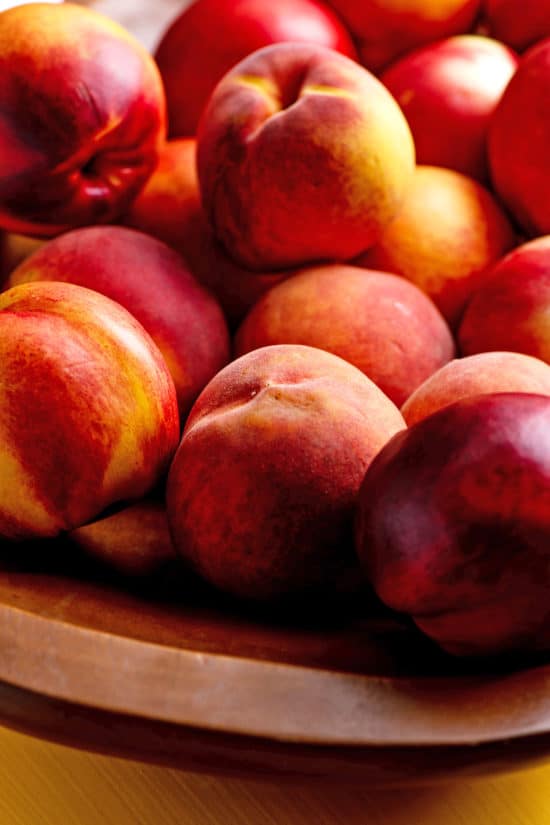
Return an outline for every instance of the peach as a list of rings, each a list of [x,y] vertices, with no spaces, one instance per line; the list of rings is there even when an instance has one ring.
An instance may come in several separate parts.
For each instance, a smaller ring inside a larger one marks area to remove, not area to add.
[[[184,417],[199,393],[210,379],[229,359],[229,334],[222,310],[212,295],[194,279],[182,259],[175,251],[156,239],[132,229],[118,226],[99,226],[82,228],[68,232],[46,243],[12,272],[8,282],[12,286],[23,283],[52,280],[70,282],[96,290],[121,304],[133,314],[147,330],[163,354],[176,386],[180,414]]]
[[[487,27],[491,35],[500,41],[522,52],[539,41],[550,36],[550,0],[485,0],[484,7],[484,15]]]
[[[145,186],[133,202],[124,217],[125,224],[153,236],[184,253],[186,246],[192,242],[199,223],[202,219],[202,208],[196,168],[196,140],[192,138],[185,138],[166,142],[160,151],[157,165]]]
[[[507,392],[523,392],[550,396],[550,366],[539,359],[521,353],[493,351],[452,360],[434,373],[414,391],[402,406],[401,411],[409,427],[442,408],[461,399],[480,394]]]
[[[174,384],[160,352],[142,326],[120,305],[97,292],[72,284],[45,282],[17,286],[0,294],[0,383],[2,387],[0,410],[0,535],[8,540],[54,536],[89,522],[114,502],[140,498],[159,481],[167,469],[178,442],[179,424]]]
[[[386,441],[405,425],[397,408],[363,373],[335,355],[307,346],[279,345],[256,350],[230,363],[209,383],[191,410],[167,483],[167,515],[176,550],[206,581],[234,596],[260,601],[292,600],[306,594],[334,594],[339,582],[356,566],[353,553],[352,524],[356,496],[367,466]]]
[[[288,268],[326,259],[346,260],[372,244],[400,208],[414,170],[414,146],[406,121],[393,97],[374,76],[345,56],[311,44],[279,43],[253,53],[230,71],[217,86],[203,114],[198,135],[197,161],[203,204],[218,239],[235,260],[249,269],[268,270]]]
[[[467,307],[458,332],[458,338],[461,352],[465,355],[494,350],[509,350],[529,354],[550,363],[550,234],[523,244],[507,255],[491,269],[485,282],[473,295]]]
[[[377,594],[388,607],[411,615],[419,628],[447,651],[456,655],[489,655],[550,648],[550,606],[547,598],[550,586],[550,397],[533,394],[504,393],[475,396],[444,407],[393,438],[370,465],[359,493],[356,527],[356,551]]]
[[[418,163],[450,168],[484,182],[489,178],[486,150],[487,132],[492,115],[506,86],[517,67],[518,57],[504,45],[487,37],[472,35],[460,35],[439,41],[407,54],[391,66],[380,78],[399,103],[407,119],[413,135]]]
[[[373,71],[379,71],[402,55],[416,48],[449,36],[469,32],[473,27],[480,8],[480,0],[403,0],[331,0],[331,4],[348,26],[357,44],[362,63]]]
[[[89,9],[69,3],[55,4],[30,3],[0,12],[0,226],[10,231],[47,237],[78,225],[115,220],[128,206],[152,172],[165,131],[165,99],[160,76],[151,55],[118,24]]]
[[[530,237],[550,233],[550,204],[547,194],[550,184],[550,112],[545,102],[550,97],[550,36],[528,51],[521,60],[518,68],[507,87],[494,113],[488,135],[488,152],[491,175],[495,190],[513,215]]]
[[[414,389],[430,375],[453,357],[455,349],[451,332],[436,307],[422,291],[404,279],[394,275],[337,264],[305,269],[269,290],[253,307],[241,325],[235,337],[235,352],[237,356],[257,348],[273,344],[301,344],[321,348],[345,359],[363,372],[397,405],[401,405]]]
[[[177,557],[170,536],[164,503],[152,497],[140,500],[110,515],[75,529],[68,534],[69,541],[91,558],[101,562],[111,569],[125,576],[134,577],[149,577],[157,573]]]
[[[468,298],[481,283],[488,269],[515,244],[515,233],[503,211],[489,191],[472,179],[452,170],[427,166],[418,166],[403,207],[396,219],[386,229],[377,243],[356,261],[362,266],[394,272],[401,275],[417,285],[429,295],[453,329],[457,326]]]
[[[221,306],[231,329],[235,328],[256,300],[272,286],[285,278],[287,273],[260,273],[248,270],[234,262],[215,238],[202,207],[196,167],[196,138],[183,138],[168,141],[161,151],[159,164],[146,185],[126,215],[124,222],[169,244],[183,256],[193,275],[214,294]]]
[[[318,0],[202,0],[195,0],[177,16],[162,37],[155,51],[155,57],[161,72],[167,96],[169,128],[171,137],[194,135],[204,106],[216,85],[226,72],[249,54],[264,46],[283,41],[298,41],[315,43],[338,51],[355,59],[356,52],[350,36],[339,18],[325,3]]]

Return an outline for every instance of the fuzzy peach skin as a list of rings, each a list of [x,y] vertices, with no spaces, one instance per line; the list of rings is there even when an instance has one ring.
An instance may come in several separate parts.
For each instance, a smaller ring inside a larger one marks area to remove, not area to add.
[[[126,209],[153,170],[165,130],[165,99],[160,76],[151,56],[118,24],[91,10],[68,3],[57,5],[30,3],[0,13],[0,227],[12,231],[46,237],[83,224],[113,221]]]
[[[351,258],[373,243],[400,207],[414,170],[414,147],[407,123],[394,99],[376,78],[352,60],[331,50],[309,44],[279,43],[255,52],[232,69],[217,86],[203,114],[198,134],[197,161],[203,204],[215,232],[233,258],[249,269],[267,270],[304,265],[315,260]]]
[[[392,439],[369,467],[359,494],[356,527],[356,549],[376,593],[390,608],[410,614],[420,629],[447,651],[456,655],[487,655],[548,649],[550,645],[550,427],[550,397],[533,394],[506,393],[475,396],[443,408]]]
[[[513,215],[530,237],[550,233],[550,202],[548,196],[550,185],[550,110],[546,103],[550,97],[550,36],[529,50],[523,57],[516,72],[507,87],[495,111],[488,134],[488,155],[492,180],[495,190]]]
[[[430,44],[407,54],[393,64],[380,78],[399,103],[407,119],[413,135],[418,163],[451,168],[485,183],[489,178],[486,150],[487,132],[492,115],[507,84],[517,68],[518,58],[510,49],[495,40],[477,35],[459,35]]]
[[[521,245],[506,256],[491,269],[485,283],[473,295],[467,307],[458,332],[458,339],[461,352],[465,355],[494,350],[509,350],[530,354],[550,364],[550,234]]]
[[[209,383],[193,407],[169,474],[167,486],[167,515],[176,550],[205,580],[231,595],[259,601],[276,601],[311,593],[334,593],[339,577],[354,566],[352,531],[353,510],[357,491],[370,461],[391,436],[405,426],[396,406],[359,370],[336,356],[311,347],[283,345],[260,348],[232,362]]]
[[[176,559],[176,554],[170,536],[164,503],[150,497],[138,501],[106,517],[77,528],[68,534],[68,539],[88,556],[97,560],[121,574],[130,577],[147,577],[155,574],[168,563]]]
[[[180,413],[184,418],[199,393],[214,374],[229,361],[229,332],[221,308],[213,296],[196,281],[180,256],[165,244],[145,234],[129,228],[114,226],[99,226],[82,228],[68,232],[46,243],[12,272],[8,281],[9,286],[38,281],[61,281],[73,283],[96,290],[121,304],[136,317],[149,333],[161,351],[175,383]]]
[[[432,375],[414,391],[402,406],[401,411],[408,425],[412,425],[436,411],[456,401],[476,395],[503,392],[523,392],[550,396],[550,366],[539,359],[524,354],[504,351],[482,353],[452,360]]]
[[[515,245],[516,239],[514,231],[504,212],[488,190],[472,179],[452,170],[428,166],[418,166],[403,207],[396,219],[385,229],[378,243],[361,256],[356,262],[365,267],[384,270],[399,274],[414,283],[429,295],[453,329],[457,327],[468,298],[481,283],[487,270]]]
[[[287,273],[257,272],[251,271],[235,263],[227,254],[215,237],[202,207],[196,167],[196,138],[182,138],[168,141],[161,150],[157,167],[123,219],[125,224],[152,235],[170,245],[183,256],[193,275],[215,295],[223,310],[230,327],[234,329],[257,299],[271,286],[285,278]]]
[[[195,135],[203,108],[216,85],[226,72],[246,56],[260,48],[276,42],[289,41],[309,42],[334,49],[354,59],[358,57],[349,33],[333,10],[318,0],[217,0],[194,0],[174,20],[162,37],[155,51],[155,58],[160,69],[167,97],[170,137]]]
[[[550,36],[550,0],[484,0],[484,20],[491,36],[522,52],[539,41]]]
[[[51,282],[15,286],[0,296],[0,537],[11,539],[54,536],[90,521],[112,503],[141,497],[154,486],[166,470],[179,440],[179,422],[174,384],[158,348],[140,324],[125,309],[105,296],[77,285]]]
[[[378,71],[402,55],[416,48],[449,36],[469,32],[474,25],[481,5],[480,0],[330,0],[330,5],[338,12],[353,34],[363,64],[372,71]]]
[[[303,344],[326,350],[347,360],[367,375],[398,407],[430,375],[451,359],[455,353],[454,341],[448,326],[430,299],[419,289],[399,276],[337,264],[304,269],[270,290],[254,305],[236,333],[234,350],[236,357],[257,348],[273,344]]]

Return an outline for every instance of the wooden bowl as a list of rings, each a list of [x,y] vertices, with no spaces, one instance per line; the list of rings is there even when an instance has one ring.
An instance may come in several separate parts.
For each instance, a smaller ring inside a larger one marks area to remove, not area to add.
[[[229,603],[178,568],[169,567],[145,585],[124,583],[61,542],[46,542],[35,547],[10,547],[0,555],[0,722],[25,732],[78,747],[192,770],[260,777],[319,777],[375,785],[433,781],[525,767],[550,756],[550,663],[544,661],[468,664],[444,655],[403,618],[377,608],[366,615],[356,604],[327,605],[322,616],[313,610],[283,619]]]

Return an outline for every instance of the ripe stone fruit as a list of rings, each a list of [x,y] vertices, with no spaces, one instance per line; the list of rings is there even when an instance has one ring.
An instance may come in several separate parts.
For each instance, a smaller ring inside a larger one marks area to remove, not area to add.
[[[404,56],[390,67],[380,78],[399,103],[407,119],[413,135],[418,163],[450,168],[484,182],[488,180],[488,170],[486,154],[487,131],[493,112],[517,66],[518,58],[510,49],[495,40],[477,35],[460,35],[433,43]]]
[[[175,383],[180,413],[184,418],[199,393],[210,379],[229,359],[229,334],[222,310],[213,296],[195,280],[181,257],[175,251],[156,239],[132,229],[116,226],[99,226],[76,229],[46,243],[11,273],[9,285],[41,281],[61,281],[73,283],[96,290],[121,304],[144,326],[162,353]]]
[[[281,43],[256,51],[231,70],[217,86],[203,114],[198,134],[197,161],[203,204],[215,232],[233,258],[249,269],[267,270],[304,265],[315,260],[351,258],[373,243],[400,208],[414,170],[414,148],[408,125],[395,100],[374,76],[345,56],[328,49],[308,44]]]
[[[451,654],[479,656],[550,648],[550,397],[532,394],[506,393],[475,396],[445,407],[392,439],[371,464],[359,494],[356,540],[358,554],[379,597],[391,608],[411,615],[418,627]]]
[[[160,41],[155,53],[166,91],[168,108],[169,130],[171,137],[195,135],[201,113],[213,89],[226,72],[246,56],[260,48],[280,41],[294,41],[309,42],[334,49],[352,58],[357,55],[349,33],[332,9],[318,0],[212,0],[195,0],[175,19]]]
[[[500,41],[509,45],[517,50],[521,51],[550,36],[550,0],[485,0],[484,7],[484,20],[491,35]]]
[[[114,502],[139,498],[155,485],[166,470],[178,442],[179,422],[174,384],[158,348],[140,324],[123,307],[99,293],[71,284],[46,282],[16,286],[0,295],[0,537],[11,539],[54,536],[88,522]]]
[[[529,354],[550,363],[550,234],[521,245],[506,256],[491,269],[485,282],[473,295],[466,309],[458,333],[461,352],[465,355],[494,350],[509,350]]]
[[[550,187],[550,110],[547,104],[550,94],[550,37],[529,50],[522,58],[495,111],[488,134],[488,152],[491,173],[494,189],[529,236],[538,236],[550,233],[550,201],[547,194]]]
[[[168,563],[177,559],[170,536],[164,503],[151,497],[140,500],[112,514],[75,529],[69,533],[68,537],[71,543],[79,547],[84,553],[123,575],[131,577],[146,577],[156,574]]]
[[[543,361],[524,354],[504,351],[499,351],[482,353],[452,360],[432,375],[412,393],[402,406],[401,411],[408,425],[411,426],[439,409],[461,399],[476,395],[503,392],[522,392],[546,395],[550,396],[550,366]]]
[[[121,26],[93,11],[67,2],[57,5],[30,3],[0,13],[0,221],[0,226],[11,231],[47,237],[81,224],[112,221],[126,209],[153,170],[165,128],[165,100],[160,76],[152,58]]]
[[[253,307],[241,325],[235,337],[235,354],[241,355],[254,349],[272,344],[302,344],[321,348],[343,358],[365,373],[398,407],[430,375],[453,357],[455,350],[453,338],[447,324],[431,300],[418,288],[403,278],[390,274],[339,264],[304,269],[268,291]]]
[[[331,0],[331,4],[348,26],[357,44],[362,63],[373,71],[379,71],[403,54],[423,45],[449,36],[469,32],[473,26],[479,11],[481,0]]]
[[[168,141],[161,150],[157,167],[125,216],[125,223],[162,240],[180,252],[194,276],[216,296],[232,329],[236,327],[253,304],[268,288],[286,277],[285,272],[270,272],[260,273],[248,270],[233,261],[215,237],[202,207],[196,167],[196,138],[182,138]]]
[[[488,190],[472,179],[452,170],[428,166],[418,166],[401,211],[382,234],[377,244],[365,252],[356,262],[363,266],[396,273],[410,280],[428,294],[453,329],[458,325],[466,302],[482,281],[486,272],[515,244],[515,233],[503,210]]]
[[[396,406],[361,372],[339,357],[312,347],[285,345],[260,348],[232,362],[212,379],[194,405],[169,474],[167,488],[167,515],[176,550],[202,577],[221,590],[235,596],[258,601],[285,601],[311,594],[335,594],[339,582],[356,567],[353,550],[353,512],[359,486],[371,460],[392,435],[405,426]]]

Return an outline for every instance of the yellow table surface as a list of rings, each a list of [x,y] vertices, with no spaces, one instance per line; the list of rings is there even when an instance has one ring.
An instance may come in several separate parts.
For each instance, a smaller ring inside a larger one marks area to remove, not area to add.
[[[376,790],[317,784],[286,784],[208,777],[91,754],[47,743],[0,727],[0,825],[241,825],[357,825],[527,825],[550,825],[550,765],[496,778],[403,790]]]

